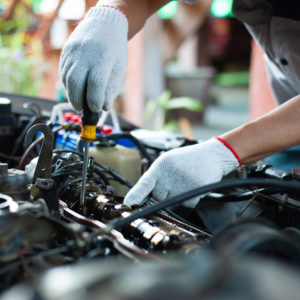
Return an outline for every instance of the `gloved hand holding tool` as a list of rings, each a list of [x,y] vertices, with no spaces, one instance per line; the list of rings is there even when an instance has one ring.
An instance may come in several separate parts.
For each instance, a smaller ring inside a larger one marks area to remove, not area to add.
[[[85,97],[89,107],[92,112],[99,112],[101,109],[108,110],[112,107],[112,103],[118,94],[126,71],[127,54],[128,22],[126,17],[119,9],[103,5],[91,8],[85,17],[70,36],[63,49],[59,66],[61,79],[67,91],[69,101],[76,111],[82,111]]]
[[[236,168],[240,165],[240,160],[238,156],[235,152],[226,142],[219,138],[213,138],[205,142],[190,146],[175,149],[165,153],[159,157],[126,196],[124,200],[124,204],[131,206],[135,204],[139,205],[152,192],[153,197],[160,201],[166,200],[174,196],[202,186],[220,181],[222,177]],[[195,207],[200,198],[194,198],[183,203],[188,207]]]

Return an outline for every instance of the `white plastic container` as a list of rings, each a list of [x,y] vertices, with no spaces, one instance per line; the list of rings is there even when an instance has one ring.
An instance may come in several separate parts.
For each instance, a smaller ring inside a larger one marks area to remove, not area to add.
[[[131,148],[127,148],[119,145],[113,146],[105,146],[97,145],[93,147],[90,147],[89,154],[91,156],[97,161],[106,166],[111,167],[117,171],[121,175],[129,181],[135,184],[141,176],[141,159],[140,155],[137,150]],[[116,189],[117,195],[121,196],[125,196],[129,189],[127,186],[123,185],[116,181],[111,181],[111,185]]]

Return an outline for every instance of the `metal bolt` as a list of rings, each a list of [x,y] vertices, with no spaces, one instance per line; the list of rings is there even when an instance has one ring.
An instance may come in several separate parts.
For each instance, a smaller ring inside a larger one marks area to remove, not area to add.
[[[40,189],[45,190],[49,190],[53,187],[54,183],[52,179],[38,178],[37,178],[36,182],[36,186]]]

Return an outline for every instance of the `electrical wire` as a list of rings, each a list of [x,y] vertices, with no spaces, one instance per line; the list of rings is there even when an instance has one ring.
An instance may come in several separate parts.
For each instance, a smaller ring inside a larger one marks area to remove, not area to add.
[[[76,154],[82,158],[83,158],[83,153],[81,153],[77,151],[66,149],[55,149],[54,148],[53,153],[61,154],[62,153],[71,153]]]
[[[70,176],[74,175],[72,176],[78,176],[83,174],[79,172],[60,172],[62,173],[53,174],[52,173],[51,178],[55,178],[57,177],[69,175]]]
[[[106,168],[105,172],[106,172],[112,176],[113,176],[115,180],[124,185],[130,188],[131,188],[135,185],[134,184],[130,182],[122,176],[116,171],[112,168],[108,168],[110,167]],[[96,165],[96,162],[95,163]]]
[[[114,180],[130,188],[132,188],[133,184],[122,176],[116,171],[112,168],[111,167],[107,167],[96,161],[94,161],[94,164],[98,167],[102,169],[102,170],[95,168],[93,170],[103,181],[106,185],[110,185],[108,177],[104,174],[106,173],[112,176]],[[52,175],[52,177],[62,176],[66,175],[70,175],[70,173],[68,173],[78,167],[82,168],[82,162],[70,164],[63,167],[55,171]],[[70,151],[62,149],[54,150],[55,151],[53,152],[57,154],[61,153],[68,152],[79,155],[82,159],[83,155],[79,152],[75,151]]]
[[[109,181],[108,177],[100,170],[98,168],[94,168],[94,169],[93,171],[101,178],[105,185],[109,185],[110,184]]]
[[[177,219],[179,221],[188,225],[196,228],[201,229],[200,227],[193,223],[192,223],[175,212],[173,211],[169,208],[164,208],[166,209],[162,210],[166,215],[168,215],[173,218]],[[149,203],[153,205],[159,203],[158,199],[157,201],[153,196],[148,198],[147,203]]]
[[[82,162],[75,162],[73,163],[67,164],[63,166],[54,172],[53,171],[52,175],[56,175],[58,173],[63,173],[71,171],[75,169],[79,169],[82,168]]]
[[[20,170],[24,170],[26,162],[29,157],[38,145],[42,143],[44,139],[44,136],[41,136],[30,145],[27,149],[23,155],[21,159],[18,167]],[[63,126],[60,126],[51,131],[55,134],[62,129],[63,129]]]
[[[94,164],[102,169],[104,173],[106,173],[114,177],[115,180],[122,184],[128,186],[126,187],[132,188],[134,184],[129,181],[121,175],[115,170],[113,168],[104,166],[104,165],[97,161],[94,161]],[[77,151],[65,149],[57,149],[52,152],[59,154],[60,153],[64,153],[68,152],[79,155],[81,159],[82,157],[83,159],[83,154]]]
[[[273,180],[275,179],[268,179],[254,178],[252,179],[227,180],[205,186],[201,187],[195,189],[181,194],[171,198],[167,200],[145,208],[144,209],[140,209],[135,213],[126,218],[119,218],[109,222],[104,230],[105,232],[109,232],[113,229],[119,228],[129,224],[135,220],[139,218],[143,218],[147,216],[151,215],[159,211],[174,205],[179,204],[187,200],[201,195],[210,192],[230,188],[236,188],[241,187],[246,188],[255,186],[256,188],[261,187],[267,187],[274,188],[290,192],[295,192],[300,194],[300,182]]]
[[[34,124],[41,123],[47,120],[47,117],[45,116],[41,116],[39,117],[33,116],[26,125],[16,140],[14,144],[14,147],[12,151],[12,155],[15,155],[17,151],[20,147],[22,142],[25,138],[27,132]]]
[[[110,134],[106,135],[103,137],[99,137],[96,139],[100,141],[100,142],[104,140],[111,140],[115,141],[119,139],[128,139],[133,142],[140,152],[142,156],[143,157],[145,158],[152,164],[154,160],[147,151],[145,146],[135,137],[129,133],[113,133],[115,134]]]
[[[261,193],[263,193],[263,195],[276,193],[276,191],[274,188],[270,188],[266,189],[267,188],[263,188],[259,189],[255,189],[248,191],[241,191],[237,193],[224,194],[218,193],[211,193],[202,198],[201,201],[212,201],[210,200],[225,202],[238,202],[242,201],[249,200],[256,194]]]
[[[82,177],[78,177],[74,179],[73,177],[70,181],[69,179],[64,183],[59,192],[61,194],[62,194],[67,190],[68,186],[76,183],[80,183],[82,179],[80,178]],[[72,208],[71,206],[70,208]]]
[[[54,172],[52,173],[51,177],[54,178],[62,176],[71,175],[76,175],[74,176],[82,175],[82,172],[74,172],[74,170],[76,170],[81,171],[83,164],[83,162],[76,162],[74,163],[73,163],[65,165]],[[98,168],[93,168],[93,172],[99,176],[102,180],[105,185],[109,185],[109,181],[105,174]]]

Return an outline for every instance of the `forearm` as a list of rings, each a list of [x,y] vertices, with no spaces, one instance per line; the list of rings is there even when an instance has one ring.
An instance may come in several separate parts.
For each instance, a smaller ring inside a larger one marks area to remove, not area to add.
[[[233,147],[240,157],[243,164],[249,163],[286,149],[293,146],[300,144],[300,95],[299,95],[267,114],[247,124],[222,135],[221,138],[222,138]]]
[[[171,1],[169,0],[100,0],[97,5],[108,5],[116,7],[123,11],[126,15],[128,19],[129,25],[129,30],[128,39],[131,39],[144,25],[147,19],[155,12],[161,7]]]

